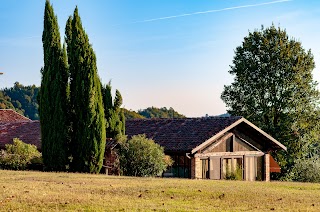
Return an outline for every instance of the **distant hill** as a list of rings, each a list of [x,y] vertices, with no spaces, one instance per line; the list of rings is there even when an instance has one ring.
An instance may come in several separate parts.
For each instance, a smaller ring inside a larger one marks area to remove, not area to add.
[[[40,88],[34,85],[30,86],[25,86],[16,81],[13,87],[0,90],[0,109],[13,109],[19,113],[33,120],[39,120],[39,114],[38,110],[39,106],[37,100],[37,96],[39,92]],[[155,118],[185,118],[185,116],[181,114],[176,111],[171,107],[169,109],[165,107],[160,108],[154,107],[147,107],[149,108],[138,110],[137,112],[123,108],[124,114],[127,119],[132,119]]]
[[[33,120],[38,120],[39,118],[39,114],[38,110],[39,106],[37,100],[37,96],[40,89],[40,88],[34,85],[30,86],[25,86],[21,84],[18,82],[16,82],[13,87],[0,90],[0,109],[13,109],[19,113]]]
[[[165,107],[160,108],[152,107],[147,107],[149,108],[138,110],[138,112],[137,112],[123,108],[126,119],[134,119],[153,118],[185,118],[185,116],[181,114],[176,111],[171,107],[168,109]]]
[[[225,114],[217,115],[217,117],[228,117],[232,116],[228,113],[223,113]]]
[[[141,110],[138,111],[139,114],[147,118],[185,118],[185,116],[181,114],[176,111],[171,107],[168,109],[165,107],[160,108],[152,107],[148,107],[148,108]]]
[[[128,120],[129,119],[142,119],[147,118],[143,116],[134,111],[123,108],[122,109],[123,111],[126,119]]]

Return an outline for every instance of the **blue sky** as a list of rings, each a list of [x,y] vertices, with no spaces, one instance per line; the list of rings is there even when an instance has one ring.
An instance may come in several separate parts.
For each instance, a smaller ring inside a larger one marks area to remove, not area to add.
[[[51,0],[58,19],[62,38],[67,19],[77,4],[82,21],[96,54],[99,74],[104,84],[111,80],[113,87],[119,89],[124,99],[124,106],[128,109],[137,110],[151,106],[162,107],[172,107],[182,114],[192,117],[225,113],[226,109],[224,104],[220,98],[223,86],[232,82],[232,76],[228,73],[229,67],[232,63],[235,48],[240,45],[244,37],[248,35],[248,31],[258,29],[263,25],[267,27],[273,24],[287,30],[289,36],[301,41],[305,49],[311,49],[316,61],[316,68],[314,72],[314,79],[320,81],[319,71],[320,63],[320,0],[291,0],[286,1],[260,0],[137,0],[101,0],[87,1],[81,0],[65,1]],[[43,27],[43,13],[45,1],[32,0],[28,1],[8,0],[2,0],[0,6],[0,71],[6,73],[0,77],[0,87],[10,87],[17,81],[25,85],[35,84],[40,85],[41,76],[40,69],[43,65],[43,54],[41,38]]]

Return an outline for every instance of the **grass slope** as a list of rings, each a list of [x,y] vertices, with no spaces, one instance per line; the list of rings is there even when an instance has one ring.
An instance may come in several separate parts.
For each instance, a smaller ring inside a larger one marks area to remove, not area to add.
[[[59,210],[80,211],[251,211],[268,211],[272,210],[283,211],[320,211],[320,184],[302,183],[274,182],[267,183],[263,182],[223,181],[176,179],[148,178],[120,177],[116,176],[63,173],[25,172],[0,170],[0,211],[55,211]]]

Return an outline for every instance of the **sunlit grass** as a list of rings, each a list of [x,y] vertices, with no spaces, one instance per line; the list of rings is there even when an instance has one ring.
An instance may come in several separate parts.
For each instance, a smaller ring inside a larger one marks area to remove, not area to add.
[[[60,210],[75,211],[251,211],[268,211],[272,210],[283,211],[320,211],[320,184],[302,183],[274,182],[261,182],[225,181],[201,180],[175,179],[122,177],[114,176],[81,174],[65,173],[23,172],[0,170],[0,211],[7,211],[55,211]]]

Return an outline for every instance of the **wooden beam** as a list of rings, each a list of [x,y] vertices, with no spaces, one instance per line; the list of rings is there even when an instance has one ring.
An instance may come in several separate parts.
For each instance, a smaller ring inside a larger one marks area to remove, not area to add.
[[[263,152],[259,151],[240,151],[238,152],[217,152],[203,153],[199,153],[195,154],[195,157],[203,158],[207,157],[216,156],[224,157],[222,156],[263,156],[264,154]]]
[[[256,147],[252,144],[244,139],[238,136],[238,138],[251,147],[258,151],[262,151],[260,149]]]
[[[211,147],[209,143],[208,146],[201,152],[205,153],[210,152],[212,150],[224,141],[225,141],[230,138],[230,137],[234,135],[233,133],[228,133],[222,136],[222,137],[215,141],[213,145],[212,144]]]
[[[227,132],[232,129],[239,124],[245,120],[246,119],[242,118],[238,120],[218,133],[214,136],[210,138],[198,146],[194,148],[191,152],[193,154],[197,152],[198,150],[202,149],[212,142],[213,141],[222,136]]]
[[[259,128],[249,121],[245,119],[244,119],[243,123],[244,122],[248,125],[252,127],[254,129],[260,133],[272,142],[276,144],[278,146],[284,150],[288,151],[287,150],[287,148],[282,144],[271,136]]]
[[[245,140],[246,142],[244,143],[248,142],[252,144],[250,146],[252,145],[256,148],[254,149],[259,148],[257,149],[262,150],[264,146],[263,145],[258,143],[249,137],[239,131],[235,129],[234,131],[233,129],[233,131],[237,137],[241,140]]]

